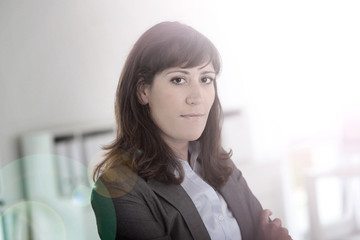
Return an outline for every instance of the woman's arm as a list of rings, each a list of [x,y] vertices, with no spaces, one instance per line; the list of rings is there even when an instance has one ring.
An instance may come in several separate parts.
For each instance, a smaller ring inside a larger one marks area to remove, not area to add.
[[[281,220],[277,218],[271,221],[270,219],[271,211],[266,209],[261,213],[260,220],[260,224],[259,224],[257,240],[292,240],[292,239],[287,229],[281,226]]]
[[[271,211],[263,209],[260,203],[250,189],[240,170],[234,166],[234,171],[231,177],[222,192],[229,201],[232,210],[238,221],[244,239],[271,240],[286,240],[291,239],[286,228],[281,226],[281,220],[279,219],[270,220]],[[233,202],[234,199],[238,199],[236,203]],[[243,217],[248,214],[248,217]]]

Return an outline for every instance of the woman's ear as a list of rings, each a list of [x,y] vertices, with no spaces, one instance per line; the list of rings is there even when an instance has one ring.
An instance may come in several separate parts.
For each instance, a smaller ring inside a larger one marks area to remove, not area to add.
[[[149,85],[145,83],[143,79],[139,79],[137,85],[137,94],[138,100],[140,104],[145,105],[149,103]]]

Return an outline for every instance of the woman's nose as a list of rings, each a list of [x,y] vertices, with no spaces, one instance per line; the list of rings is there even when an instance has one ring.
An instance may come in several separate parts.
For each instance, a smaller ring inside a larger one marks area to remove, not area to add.
[[[186,99],[186,103],[192,105],[197,105],[197,104],[201,103],[202,99],[201,86],[198,84],[191,84],[189,87],[188,95]]]

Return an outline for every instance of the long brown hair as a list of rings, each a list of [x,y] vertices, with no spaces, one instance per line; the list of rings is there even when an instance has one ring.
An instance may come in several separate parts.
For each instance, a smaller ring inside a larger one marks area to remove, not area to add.
[[[113,143],[103,148],[108,151],[105,158],[94,170],[94,178],[99,176],[103,172],[120,165],[126,165],[144,179],[155,179],[162,182],[172,184],[180,184],[184,177],[184,172],[180,163],[176,160],[173,152],[161,137],[158,128],[152,120],[148,104],[144,105],[139,101],[138,92],[139,85],[144,83],[151,85],[156,74],[168,68],[180,66],[185,68],[200,66],[211,62],[217,75],[220,71],[220,56],[214,45],[203,35],[189,26],[176,22],[162,22],[147,30],[137,41],[129,54],[120,77],[116,94],[115,109],[117,128],[116,138]],[[215,98],[204,131],[198,140],[200,144],[200,152],[199,159],[201,163],[204,180],[214,187],[219,188],[225,183],[232,172],[232,166],[229,160],[231,153],[225,152],[221,145],[221,133],[222,111],[217,92],[216,81],[214,81],[215,91]],[[179,172],[177,176],[174,171]]]

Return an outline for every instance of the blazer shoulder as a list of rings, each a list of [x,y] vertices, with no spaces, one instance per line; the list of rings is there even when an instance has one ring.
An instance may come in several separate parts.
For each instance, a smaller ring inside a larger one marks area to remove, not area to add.
[[[242,172],[236,165],[232,160],[233,159],[226,160],[229,162],[227,162],[228,166],[232,167],[233,170],[230,176],[229,175],[229,179],[226,183],[227,185],[230,180],[230,182],[235,180],[236,181],[240,181],[242,177],[243,179],[243,174]]]
[[[164,213],[161,211],[157,197],[142,178],[128,168],[123,167],[109,170],[97,180],[94,186],[92,193],[91,202],[96,218],[99,235],[103,239],[148,239],[167,238],[167,233],[163,219]]]

